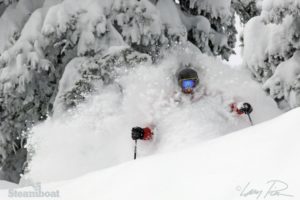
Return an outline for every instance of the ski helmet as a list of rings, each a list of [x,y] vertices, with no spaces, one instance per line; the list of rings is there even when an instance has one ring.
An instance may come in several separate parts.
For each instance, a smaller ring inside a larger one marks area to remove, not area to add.
[[[182,70],[181,70],[178,75],[178,82],[184,93],[192,93],[194,88],[198,85],[199,81],[198,75],[196,71],[190,68],[186,68]]]

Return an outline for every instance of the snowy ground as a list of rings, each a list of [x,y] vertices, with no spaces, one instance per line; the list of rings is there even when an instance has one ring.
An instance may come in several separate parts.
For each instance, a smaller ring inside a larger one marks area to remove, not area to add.
[[[119,83],[100,89],[99,93],[90,97],[87,102],[74,111],[58,117],[50,119],[34,128],[30,144],[34,146],[34,155],[30,164],[29,173],[21,180],[22,184],[32,181],[52,182],[75,178],[84,174],[116,165],[131,160],[133,156],[133,142],[130,135],[131,127],[155,125],[155,136],[153,142],[139,142],[139,157],[162,153],[179,151],[191,146],[198,145],[206,141],[249,126],[249,122],[247,116],[239,117],[234,115],[228,111],[228,104],[234,100],[251,102],[255,110],[252,115],[254,123],[259,123],[281,114],[272,100],[264,94],[259,84],[252,80],[247,70],[234,69],[213,58],[191,52],[189,48],[182,51],[176,51],[186,55],[185,59],[190,60],[199,72],[200,78],[200,86],[199,91],[201,99],[191,102],[188,97],[182,97],[182,104],[175,101],[179,89],[174,75],[178,69],[177,55],[170,55],[168,59],[157,66],[141,66],[128,72],[116,81]]]
[[[254,199],[298,199],[300,182],[298,178],[300,165],[299,160],[300,149],[298,142],[300,138],[299,133],[298,120],[300,116],[300,109],[296,109],[275,119],[201,144],[183,151],[163,154],[131,161],[116,167],[91,173],[79,178],[68,181],[43,185],[40,192],[47,192],[52,195],[59,195],[61,199],[67,200],[82,199],[111,199],[115,200],[124,199],[143,199],[147,200],[184,199],[194,200],[205,199],[215,200]],[[9,199],[8,194],[12,195],[16,194],[25,195],[31,191],[36,192],[38,188],[28,188],[0,191],[0,196],[2,200]]]

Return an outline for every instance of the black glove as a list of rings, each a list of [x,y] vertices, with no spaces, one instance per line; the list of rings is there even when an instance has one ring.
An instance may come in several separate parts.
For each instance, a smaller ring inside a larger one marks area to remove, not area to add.
[[[240,110],[244,113],[247,114],[253,113],[252,112],[253,110],[252,106],[248,103],[243,103],[243,105]]]
[[[143,139],[144,135],[144,130],[143,129],[139,127],[134,127],[136,128],[132,128],[132,139],[134,140]]]

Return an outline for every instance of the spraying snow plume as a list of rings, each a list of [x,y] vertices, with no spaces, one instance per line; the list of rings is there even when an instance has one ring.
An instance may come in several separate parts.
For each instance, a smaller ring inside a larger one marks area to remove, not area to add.
[[[87,97],[86,102],[79,105],[76,110],[73,110],[66,114],[49,119],[45,122],[33,128],[29,144],[34,150],[28,173],[23,180],[29,179],[37,181],[52,181],[73,178],[88,172],[122,163],[133,159],[133,142],[130,136],[131,127],[140,126],[154,125],[154,140],[150,142],[139,142],[138,155],[140,157],[158,153],[177,151],[245,127],[249,126],[248,118],[238,117],[229,112],[227,103],[236,98],[244,99],[252,103],[255,109],[253,119],[257,123],[280,114],[275,104],[260,91],[260,85],[251,80],[248,71],[231,69],[218,60],[200,54],[189,49],[182,49],[182,51],[177,51],[176,55],[169,55],[167,59],[158,65],[141,65],[126,72],[124,76],[118,77],[113,85],[101,86],[95,95]],[[200,90],[206,93],[197,101],[192,103],[188,97],[182,95],[182,101],[179,103],[175,101],[175,94],[180,91],[174,76],[179,67],[178,54],[184,53],[187,60],[193,59],[192,64],[200,73]]]

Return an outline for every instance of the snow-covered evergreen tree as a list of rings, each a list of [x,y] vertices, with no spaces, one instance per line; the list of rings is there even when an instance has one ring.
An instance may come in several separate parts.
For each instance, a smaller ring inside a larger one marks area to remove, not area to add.
[[[123,74],[121,73],[139,64],[144,63],[151,63],[151,57],[146,54],[142,54],[130,48],[123,48],[117,49],[112,52],[106,55],[102,55],[100,54],[90,58],[80,57],[72,60],[66,67],[64,75],[60,81],[60,85],[59,92],[56,97],[54,105],[56,115],[62,114],[66,110],[72,108],[80,103],[85,100],[85,95],[95,91],[100,88],[109,84],[118,84],[115,80]],[[70,81],[70,75],[72,75],[72,81]],[[122,88],[119,89],[122,91]]]
[[[230,0],[225,0],[221,1],[215,0],[212,1],[208,0],[180,0],[179,2],[182,13],[182,17],[185,25],[188,32],[188,39],[198,47],[203,52],[212,55],[216,56],[221,55],[224,59],[228,60],[231,54],[234,53],[234,49],[236,40],[236,30],[234,24],[235,24],[234,11]]]
[[[247,23],[251,18],[259,15],[261,11],[261,1],[263,0],[232,0],[232,5],[234,9],[239,16],[243,24]]]
[[[1,16],[7,7],[13,3],[15,3],[19,1],[17,0],[0,0],[0,16]]]
[[[250,69],[256,79],[264,84],[263,86],[267,93],[283,108],[292,108],[300,105],[299,86],[299,74],[300,70],[299,55],[300,34],[299,23],[299,10],[300,2],[291,0],[264,0],[262,3],[262,12],[260,16],[252,18],[247,24],[244,31],[244,46],[243,55],[245,63]]]
[[[9,0],[0,2],[0,52],[0,137],[0,167],[2,167],[2,178],[17,182],[20,174],[24,168],[26,153],[24,146],[26,142],[26,131],[35,123],[44,119],[48,116],[76,105],[83,100],[85,95],[93,91],[99,85],[113,83],[117,76],[120,68],[130,68],[140,63],[157,62],[165,49],[170,48],[174,44],[179,44],[190,41],[205,53],[216,56],[221,56],[226,59],[232,54],[235,41],[234,14],[231,1],[215,0],[179,1],[179,5],[172,0],[89,0],[85,1],[69,0]]]

